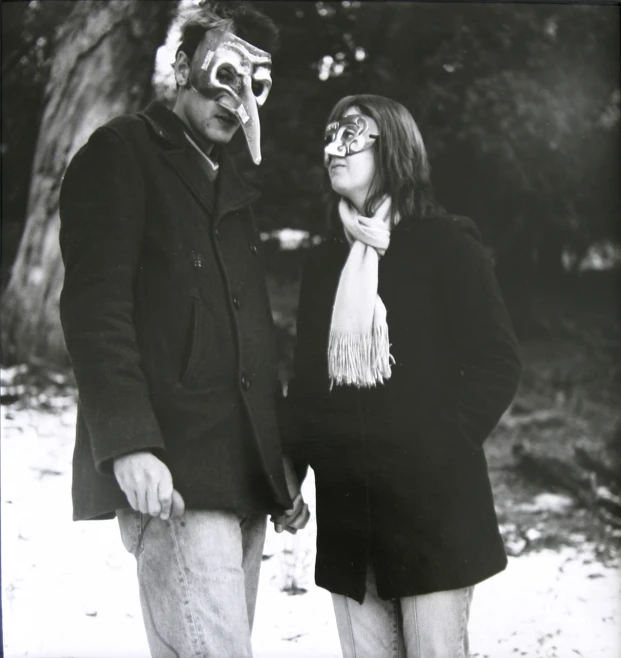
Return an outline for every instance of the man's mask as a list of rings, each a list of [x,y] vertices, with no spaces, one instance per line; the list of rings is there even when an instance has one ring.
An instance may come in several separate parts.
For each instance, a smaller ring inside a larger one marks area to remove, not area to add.
[[[264,104],[271,89],[271,55],[231,33],[218,30],[209,30],[198,47],[192,61],[190,73],[190,85],[201,95],[216,102],[230,112],[234,114],[239,121],[245,136],[252,159],[257,166],[261,161],[259,109]]]
[[[379,135],[379,131],[376,122],[370,117],[359,114],[351,114],[343,117],[327,125],[325,133],[324,163],[327,167],[330,156],[344,157],[370,149]]]

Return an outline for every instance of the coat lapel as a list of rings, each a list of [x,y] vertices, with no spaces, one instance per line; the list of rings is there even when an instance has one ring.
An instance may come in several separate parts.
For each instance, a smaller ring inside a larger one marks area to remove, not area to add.
[[[193,148],[189,144],[178,150],[170,150],[163,152],[161,156],[166,163],[178,173],[193,195],[206,210],[213,215],[215,204],[215,192],[214,185],[207,178],[205,173],[195,162],[186,149]]]
[[[259,192],[242,181],[238,174],[231,158],[226,150],[222,148],[220,158],[220,168],[216,184],[217,193],[216,200],[214,220],[216,224],[226,215],[231,212],[238,210],[249,205],[258,198]]]
[[[161,156],[165,163],[175,170],[197,200],[217,222],[225,215],[248,205],[258,197],[259,193],[245,184],[239,176],[232,161],[225,148],[220,149],[220,167],[215,186],[210,182],[201,167],[195,160],[191,151],[192,146],[185,139],[183,122],[173,112],[157,101],[153,101],[139,116],[143,119],[163,144]]]

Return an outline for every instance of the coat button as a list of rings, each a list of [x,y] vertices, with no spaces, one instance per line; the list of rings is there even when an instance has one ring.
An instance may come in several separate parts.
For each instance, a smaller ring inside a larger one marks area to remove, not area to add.
[[[258,249],[256,245],[252,242],[250,242],[249,245],[250,250],[252,254],[256,256],[258,252]]]
[[[220,232],[219,229],[216,229],[214,233],[216,239],[219,243],[222,239],[222,237]]]
[[[237,296],[233,294],[232,298],[232,302],[235,308],[239,310],[241,308],[241,304]]]
[[[250,381],[246,375],[244,373],[241,378],[241,384],[242,388],[244,391],[248,391],[250,387]]]

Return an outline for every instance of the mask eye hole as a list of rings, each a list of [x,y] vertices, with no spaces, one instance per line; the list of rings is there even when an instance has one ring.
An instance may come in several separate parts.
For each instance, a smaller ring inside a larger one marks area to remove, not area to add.
[[[264,82],[260,81],[253,80],[252,83],[252,91],[255,96],[255,97],[259,97],[265,92],[266,86]]]
[[[224,85],[228,86],[234,89],[238,88],[238,79],[239,77],[235,71],[232,67],[227,65],[219,66],[216,76],[217,81]]]

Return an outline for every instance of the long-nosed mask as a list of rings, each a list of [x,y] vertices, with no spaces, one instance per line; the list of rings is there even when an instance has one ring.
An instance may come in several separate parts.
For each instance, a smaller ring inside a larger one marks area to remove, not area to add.
[[[215,29],[207,32],[199,45],[193,58],[190,73],[190,84],[199,94],[214,101],[236,116],[242,128],[253,162],[258,165],[261,161],[259,109],[265,102],[272,86],[271,73],[271,57],[269,53],[258,48],[229,32]]]

